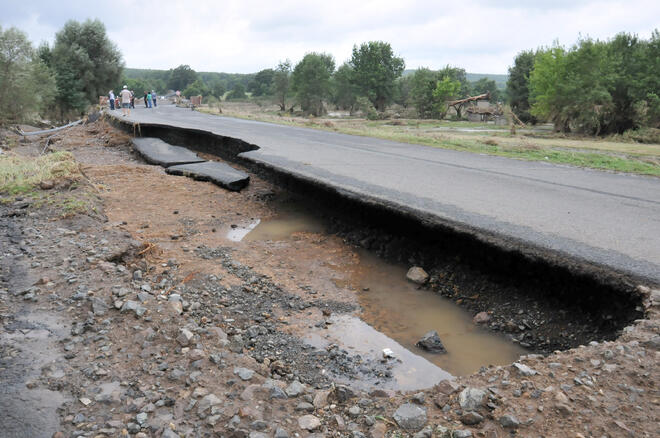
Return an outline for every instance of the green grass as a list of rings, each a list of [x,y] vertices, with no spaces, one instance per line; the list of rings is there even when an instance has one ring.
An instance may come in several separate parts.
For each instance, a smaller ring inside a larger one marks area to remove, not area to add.
[[[78,165],[70,152],[55,152],[37,157],[26,157],[11,153],[0,154],[0,193],[5,193],[9,195],[27,194],[33,192],[44,181],[75,180],[80,177]]]

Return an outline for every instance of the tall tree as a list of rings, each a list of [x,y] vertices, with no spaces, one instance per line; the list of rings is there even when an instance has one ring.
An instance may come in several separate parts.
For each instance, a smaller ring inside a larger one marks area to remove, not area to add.
[[[331,94],[331,77],[334,71],[335,63],[333,58],[330,54],[312,52],[307,54],[295,67],[292,76],[292,87],[296,95],[297,101],[301,106],[304,113],[316,116],[322,115],[325,111],[323,103]]]
[[[438,73],[427,68],[422,67],[417,69],[412,76],[411,83],[411,100],[417,111],[419,118],[431,118],[438,115],[435,112],[433,92],[440,77]]]
[[[511,109],[520,120],[524,122],[536,123],[536,118],[530,113],[529,90],[529,78],[534,65],[536,53],[531,51],[524,51],[519,53],[514,60],[514,65],[508,68],[509,76],[507,83],[507,93]]]
[[[9,28],[4,32],[0,26],[0,85],[0,125],[24,121],[46,109],[54,99],[56,91],[54,77],[48,68],[35,51],[24,33],[15,28]]]
[[[436,86],[432,93],[434,100],[433,106],[436,117],[441,119],[446,116],[448,108],[447,102],[457,97],[461,89],[461,84],[459,80],[452,79],[448,76],[444,76],[441,80],[437,81]]]
[[[272,83],[275,72],[274,70],[269,68],[259,71],[255,76],[248,84],[247,91],[252,93],[253,96],[262,96],[271,94],[272,87]]]
[[[352,80],[353,75],[353,71],[351,67],[348,63],[343,63],[337,70],[333,76],[333,103],[339,108],[350,111],[352,113],[354,112],[358,92]]]
[[[98,96],[107,94],[110,88],[114,87],[122,75],[123,63],[121,54],[114,44],[107,38],[105,27],[99,20],[88,20],[82,23],[72,20],[67,22],[62,30],[57,33],[52,51],[51,62],[56,75],[58,94],[57,100],[63,114],[69,111],[83,112],[90,103],[97,101]]]
[[[289,93],[290,85],[291,68],[291,63],[287,58],[287,60],[279,62],[277,67],[274,72],[272,85],[273,89],[273,93],[281,111],[286,111],[286,100]]]
[[[377,110],[382,112],[394,96],[396,79],[400,77],[404,70],[405,64],[403,59],[395,56],[389,43],[378,41],[370,41],[359,46],[354,46],[349,64],[353,70],[353,82],[360,92],[369,99]]]
[[[180,65],[175,68],[170,70],[167,85],[171,90],[184,90],[187,86],[191,84],[197,80],[197,73],[188,65]]]

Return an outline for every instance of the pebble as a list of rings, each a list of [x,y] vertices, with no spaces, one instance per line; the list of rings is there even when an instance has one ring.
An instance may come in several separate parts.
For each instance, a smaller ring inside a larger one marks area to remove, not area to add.
[[[184,328],[179,329],[179,334],[176,339],[179,344],[184,347],[189,345],[193,337],[193,333],[188,330]]]
[[[481,423],[484,419],[484,417],[478,413],[473,411],[470,411],[465,413],[460,417],[460,421],[464,424],[469,425],[475,425]]]
[[[243,380],[244,381],[248,381],[252,378],[255,373],[254,371],[246,368],[240,367],[235,367],[233,373]]]
[[[528,366],[517,362],[513,362],[512,366],[517,369],[520,374],[527,377],[532,376],[537,374],[539,373]]]
[[[519,427],[520,423],[516,417],[512,415],[504,415],[499,418],[499,420],[500,424],[505,428],[509,428],[514,429]]]
[[[423,268],[415,266],[409,269],[405,277],[410,281],[421,285],[427,282],[429,276],[427,272]]]

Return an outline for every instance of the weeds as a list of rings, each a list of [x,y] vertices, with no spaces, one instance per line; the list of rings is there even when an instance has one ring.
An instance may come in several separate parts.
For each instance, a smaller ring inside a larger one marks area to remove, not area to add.
[[[77,181],[81,176],[78,165],[70,152],[56,152],[51,154],[36,157],[25,157],[10,153],[0,155],[0,193],[5,193],[9,195],[25,194],[31,192],[41,185],[48,182]]]

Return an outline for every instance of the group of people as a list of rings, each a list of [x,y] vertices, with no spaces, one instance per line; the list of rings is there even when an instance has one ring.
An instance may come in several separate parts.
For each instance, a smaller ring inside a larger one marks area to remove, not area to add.
[[[128,89],[126,84],[120,92],[116,97],[112,89],[110,90],[108,95],[109,99],[110,110],[114,110],[120,108],[122,109],[122,115],[125,116],[130,115],[130,109],[135,108],[134,104],[135,98],[134,92]],[[145,108],[157,107],[157,93],[153,90],[150,92],[144,90],[144,100]]]

